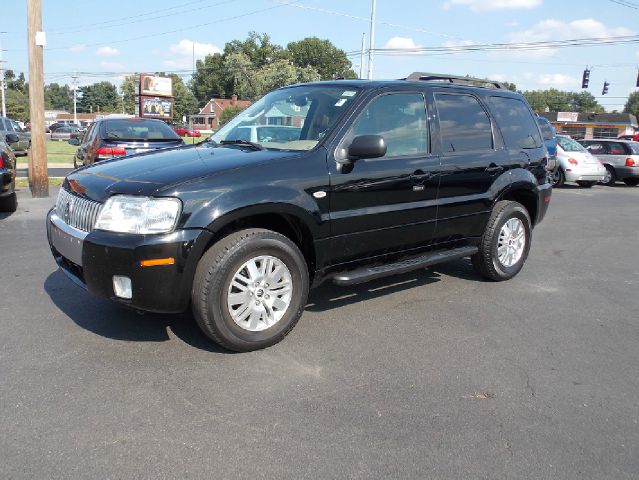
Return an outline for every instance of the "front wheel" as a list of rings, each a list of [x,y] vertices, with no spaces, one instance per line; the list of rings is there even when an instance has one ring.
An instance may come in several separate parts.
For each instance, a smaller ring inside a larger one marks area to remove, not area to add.
[[[246,229],[231,234],[221,240],[207,251],[197,266],[192,292],[192,307],[196,321],[204,332],[217,343],[230,350],[243,352],[265,348],[281,341],[297,323],[305,307],[309,288],[309,277],[306,262],[298,247],[288,238],[276,232],[262,229]]]
[[[489,280],[502,281],[514,277],[522,268],[529,253],[532,229],[530,217],[526,209],[519,202],[509,201],[499,201],[495,205],[480,241],[478,253],[471,257],[472,264],[478,273]]]
[[[590,188],[594,186],[596,182],[594,181],[577,181],[577,184],[581,187],[586,188]]]
[[[639,185],[639,179],[637,178],[626,178],[622,180],[628,186],[635,186]]]

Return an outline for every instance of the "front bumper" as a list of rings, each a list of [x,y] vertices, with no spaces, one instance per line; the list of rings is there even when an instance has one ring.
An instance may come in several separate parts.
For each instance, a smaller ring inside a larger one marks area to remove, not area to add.
[[[182,312],[188,308],[193,278],[197,264],[213,236],[209,231],[200,229],[178,230],[169,234],[149,235],[124,234],[100,231],[84,232],[69,226],[51,209],[46,220],[48,241],[55,259],[62,270],[71,280],[91,293],[140,310],[168,313]],[[116,296],[113,287],[113,275],[130,277],[132,285],[132,299],[124,299]],[[140,265],[140,261],[169,257],[175,258],[175,264],[146,267]]]

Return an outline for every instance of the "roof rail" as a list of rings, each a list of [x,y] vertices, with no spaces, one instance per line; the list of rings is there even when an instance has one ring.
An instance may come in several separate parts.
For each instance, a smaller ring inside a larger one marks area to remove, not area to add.
[[[421,72],[413,72],[403,80],[410,81],[443,81],[454,84],[460,84],[478,86],[490,86],[494,88],[503,89],[505,88],[503,84],[499,82],[487,79],[483,79],[471,77],[466,77],[444,74]]]

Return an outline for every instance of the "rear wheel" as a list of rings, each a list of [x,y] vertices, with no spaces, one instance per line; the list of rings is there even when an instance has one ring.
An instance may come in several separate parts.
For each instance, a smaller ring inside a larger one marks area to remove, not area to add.
[[[609,165],[605,165],[606,170],[606,174],[604,178],[601,182],[603,184],[609,186],[614,186],[616,182],[616,174],[613,167]]]
[[[14,191],[12,194],[6,197],[0,199],[0,211],[7,212],[15,212],[17,209],[18,203],[17,199],[17,195]]]
[[[623,181],[627,186],[635,186],[639,185],[639,179],[635,178],[627,178],[623,179]]]
[[[590,188],[594,186],[596,182],[594,181],[577,181],[576,183],[581,187],[586,188]]]
[[[262,229],[247,229],[229,235],[210,248],[201,259],[196,270],[192,292],[192,306],[195,318],[201,328],[210,338],[227,349],[237,351],[252,351],[270,346],[282,340],[298,321],[306,304],[309,286],[309,278],[306,262],[298,247],[286,237],[278,233]]]
[[[528,212],[520,203],[512,201],[501,201],[496,204],[480,241],[479,252],[471,257],[472,264],[477,272],[485,278],[495,281],[502,281],[512,278],[521,270],[529,252],[532,228]]]
[[[565,181],[565,175],[562,169],[561,168],[557,168],[556,170],[552,172],[552,186],[555,187],[560,187],[564,185]]]

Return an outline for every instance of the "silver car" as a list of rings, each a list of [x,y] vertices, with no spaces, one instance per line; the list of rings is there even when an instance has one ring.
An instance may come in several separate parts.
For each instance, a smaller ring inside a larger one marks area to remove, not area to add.
[[[639,183],[639,142],[615,139],[594,139],[590,140],[581,140],[580,143],[586,147],[589,152],[598,157],[607,170],[606,178],[601,182],[609,186],[613,186],[618,180],[622,181],[629,186],[637,186]]]
[[[604,179],[606,175],[606,169],[596,157],[591,154],[581,145],[570,137],[561,135],[557,135],[557,156],[558,164],[552,172],[552,183],[555,188],[561,186],[566,182],[573,182],[583,187],[589,188]]]
[[[16,144],[12,144],[11,147],[15,154],[19,154],[26,155],[28,149],[31,145],[31,133],[24,130],[17,121],[0,116],[0,132],[1,138],[5,138],[7,134],[16,134],[20,140]]]

